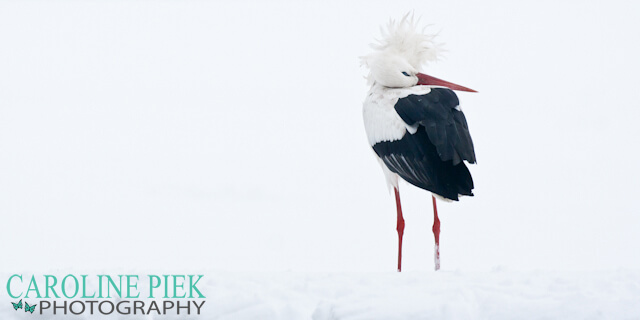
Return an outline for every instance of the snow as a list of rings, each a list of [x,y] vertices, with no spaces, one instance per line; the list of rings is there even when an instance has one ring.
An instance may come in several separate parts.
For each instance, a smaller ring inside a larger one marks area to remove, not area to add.
[[[208,318],[340,318],[406,318],[418,313],[435,318],[576,318],[611,319],[638,318],[640,230],[640,168],[636,161],[640,140],[638,83],[640,47],[639,3],[626,1],[540,1],[527,3],[499,0],[477,2],[413,1],[374,2],[214,1],[8,1],[0,1],[0,202],[0,274],[63,272],[101,269],[104,274],[133,273],[132,269],[204,273],[209,282]],[[361,107],[368,89],[358,57],[366,54],[381,25],[412,10],[433,27],[447,50],[445,58],[423,70],[427,73],[480,91],[459,95],[475,144],[479,164],[471,166],[476,196],[456,203],[439,202],[441,270],[434,273],[431,196],[406,184],[399,185],[406,222],[402,274],[396,274],[395,204],[366,140]],[[0,319],[11,319],[8,296],[0,289]]]
[[[263,319],[363,320],[386,319],[634,319],[640,318],[640,272],[625,270],[594,272],[539,271],[523,272],[497,269],[486,272],[466,272],[460,271],[384,273],[258,272],[207,271],[200,289],[206,297],[201,318],[226,320]],[[10,308],[0,308],[0,318],[9,320],[25,318]],[[181,319],[174,314],[159,316],[150,316],[149,319]],[[83,319],[108,317],[82,315],[73,317]]]

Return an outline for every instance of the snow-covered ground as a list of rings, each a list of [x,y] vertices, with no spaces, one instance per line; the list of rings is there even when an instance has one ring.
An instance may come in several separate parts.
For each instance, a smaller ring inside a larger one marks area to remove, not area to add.
[[[211,319],[311,319],[319,320],[342,319],[576,319],[629,319],[640,318],[640,273],[623,271],[598,273],[592,272],[575,273],[561,272],[518,272],[498,270],[491,272],[433,272],[381,273],[307,274],[288,273],[272,274],[229,275],[211,281]]]
[[[640,319],[640,272],[623,270],[599,272],[574,272],[540,271],[522,272],[497,269],[489,272],[443,271],[439,272],[369,273],[231,272],[216,271],[206,272],[206,280],[200,288],[207,298],[200,318],[227,320],[259,319],[263,320],[280,319],[348,320],[433,319]],[[16,312],[10,308],[0,308],[0,318],[8,320],[29,318],[21,312]],[[77,319],[128,319],[132,316],[85,316],[73,316]],[[150,317],[146,319],[183,319],[174,315]],[[56,319],[60,317],[45,315],[45,319]],[[186,318],[198,318],[194,315]]]

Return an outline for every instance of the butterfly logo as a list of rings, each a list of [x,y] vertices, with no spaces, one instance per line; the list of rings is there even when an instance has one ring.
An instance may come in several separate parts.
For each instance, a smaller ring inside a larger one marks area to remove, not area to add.
[[[34,305],[30,306],[25,300],[25,312],[29,312],[33,313],[35,310],[36,305]],[[15,309],[15,306],[14,307]]]
[[[25,312],[29,312],[33,313],[35,310],[36,305],[32,305],[30,306],[25,300],[24,307]],[[13,303],[12,301],[13,308],[17,311],[18,309],[22,309],[23,307],[22,299],[17,303]]]
[[[22,299],[17,303],[13,303],[12,301],[13,308],[17,311],[18,309],[22,309]]]

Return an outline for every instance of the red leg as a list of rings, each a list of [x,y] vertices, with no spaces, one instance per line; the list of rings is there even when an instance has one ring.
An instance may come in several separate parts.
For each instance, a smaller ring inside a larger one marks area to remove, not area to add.
[[[435,251],[434,255],[435,265],[435,269],[436,271],[440,269],[440,262],[439,245],[440,225],[440,221],[438,217],[436,202],[436,200],[434,196],[432,196],[433,205],[434,217],[434,223],[432,229],[435,239]]]
[[[402,271],[401,270],[402,252],[402,245],[404,226],[404,220],[403,218],[401,206],[399,192],[397,188],[394,188],[395,194],[397,213],[397,229],[399,241],[398,250],[398,272]]]

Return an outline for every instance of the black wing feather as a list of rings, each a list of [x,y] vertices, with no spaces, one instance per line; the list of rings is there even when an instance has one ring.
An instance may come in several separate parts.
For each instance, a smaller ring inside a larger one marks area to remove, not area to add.
[[[410,125],[418,124],[425,127],[431,142],[436,146],[438,153],[443,161],[453,160],[454,166],[464,160],[472,164],[476,162],[474,148],[464,113],[454,108],[459,105],[459,100],[452,90],[444,88],[433,88],[428,94],[422,95],[410,95],[404,98],[399,99],[395,106],[396,111],[403,121]]]
[[[402,139],[394,141],[385,141],[374,144],[373,149],[391,171],[396,173],[409,183],[449,199],[458,201],[459,195],[465,195],[472,196],[473,182],[471,175],[463,160],[475,163],[475,153],[464,113],[454,108],[459,105],[458,98],[452,90],[441,88],[435,88],[425,95],[410,95],[399,100],[395,107],[396,111],[405,122],[410,125],[418,125],[417,131],[413,134],[406,132]]]
[[[459,195],[473,196],[473,181],[469,171],[463,161],[454,166],[452,160],[442,161],[436,149],[435,145],[430,142],[429,137],[424,127],[420,126],[415,134],[406,133],[402,140],[378,142],[372,148],[391,171],[396,173],[406,181],[416,186],[452,200],[458,200]]]

